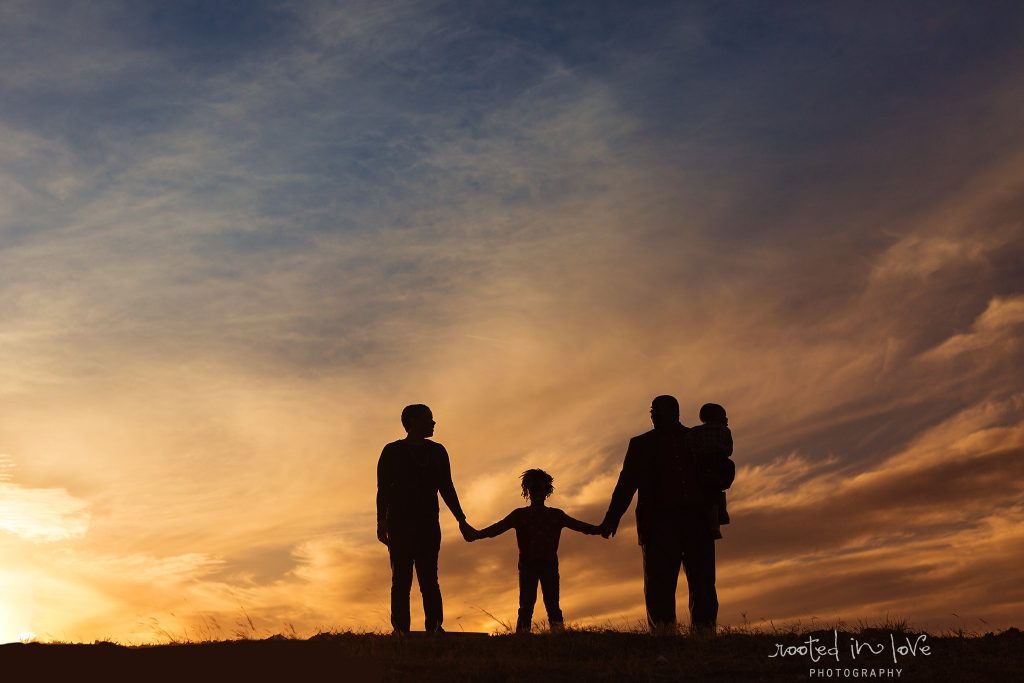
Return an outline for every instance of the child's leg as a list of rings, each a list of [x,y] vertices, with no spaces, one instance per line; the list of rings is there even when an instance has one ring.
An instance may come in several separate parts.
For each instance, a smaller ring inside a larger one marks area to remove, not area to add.
[[[519,569],[520,601],[516,631],[520,633],[527,633],[531,631],[533,611],[537,595],[537,585],[539,577],[535,568],[521,563]]]
[[[554,630],[560,629],[563,624],[563,616],[559,604],[559,577],[557,561],[556,563],[543,567],[540,573],[540,580],[544,603],[547,611],[550,627]]]

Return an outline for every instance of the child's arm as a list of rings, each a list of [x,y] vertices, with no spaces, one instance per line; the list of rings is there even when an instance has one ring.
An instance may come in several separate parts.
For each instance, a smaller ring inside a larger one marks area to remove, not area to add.
[[[564,518],[563,523],[564,527],[575,531],[589,535],[597,535],[601,534],[601,527],[594,525],[576,519],[564,513]]]
[[[508,515],[502,520],[492,525],[478,531],[475,535],[476,539],[489,538],[495,537],[513,528],[514,528],[514,518],[515,512]]]

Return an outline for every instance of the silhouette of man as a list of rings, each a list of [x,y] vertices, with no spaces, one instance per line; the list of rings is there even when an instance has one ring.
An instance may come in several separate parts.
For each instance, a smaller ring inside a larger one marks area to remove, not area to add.
[[[391,622],[396,633],[407,633],[410,629],[409,601],[414,567],[422,597],[426,632],[442,632],[443,608],[437,573],[441,537],[439,519],[438,492],[458,522],[466,540],[471,529],[461,508],[452,479],[448,453],[442,445],[428,439],[434,432],[435,421],[429,408],[421,403],[404,407],[401,418],[408,437],[385,445],[379,460],[377,472],[377,538],[388,547],[392,572],[391,601]]]
[[[636,493],[638,500],[636,508],[637,530],[643,558],[644,590],[648,622],[653,631],[676,630],[675,594],[680,566],[685,570],[689,593],[689,606],[692,628],[715,632],[718,604],[715,582],[715,530],[711,523],[710,506],[718,501],[719,491],[710,492],[702,482],[687,439],[688,428],[679,423],[679,402],[672,396],[662,395],[653,400],[650,413],[654,429],[630,440],[623,466],[601,527],[604,538],[615,534],[620,520]],[[722,476],[726,489],[734,477],[734,469]],[[724,468],[735,467],[729,459]]]

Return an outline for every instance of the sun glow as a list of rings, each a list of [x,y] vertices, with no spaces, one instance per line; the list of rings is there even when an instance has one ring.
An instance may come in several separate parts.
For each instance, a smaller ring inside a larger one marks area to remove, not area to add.
[[[0,570],[0,644],[30,640],[36,636],[32,628],[33,602],[32,575],[21,570],[8,568]],[[19,559],[17,553],[12,553],[9,547],[4,555],[7,562],[15,562]]]
[[[36,634],[29,630],[27,621],[22,614],[18,613],[6,606],[0,604],[0,644],[16,642],[24,642],[34,638]]]

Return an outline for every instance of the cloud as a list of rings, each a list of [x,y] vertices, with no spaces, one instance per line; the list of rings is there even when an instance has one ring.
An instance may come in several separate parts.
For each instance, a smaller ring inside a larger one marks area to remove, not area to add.
[[[939,358],[948,359],[966,352],[981,351],[995,352],[1000,344],[1014,343],[1016,339],[1015,331],[1024,321],[1024,296],[1007,299],[997,297],[992,299],[985,310],[975,321],[970,332],[954,335],[935,348],[928,351],[923,357],[927,359]]]
[[[87,502],[75,498],[62,488],[27,488],[11,482],[14,463],[8,456],[0,455],[0,530],[24,539],[39,543],[62,541],[83,536],[88,529],[90,518]]]
[[[836,8],[753,10],[640,6],[626,12],[516,4],[452,8],[439,3],[310,3],[197,13],[147,4],[62,7],[10,2],[0,10],[3,95],[0,296],[0,447],[19,456],[16,481],[0,460],[0,506],[15,584],[35,587],[33,631],[79,637],[162,638],[158,630],[230,633],[243,611],[262,629],[387,628],[387,553],[373,536],[373,469],[382,444],[403,436],[397,414],[406,403],[430,403],[471,522],[492,523],[519,505],[518,474],[539,465],[556,477],[554,504],[587,522],[601,519],[630,436],[646,430],[651,396],[677,393],[688,425],[707,399],[727,405],[737,441],[734,522],[719,547],[723,621],[820,615],[869,618],[887,610],[946,627],[944,601],[978,605],[996,623],[1013,624],[1010,553],[1019,506],[1022,227],[1019,17],[957,12],[929,30],[913,8],[884,22]],[[629,515],[613,542],[566,534],[562,545],[563,603],[569,620],[623,623],[642,617],[639,553]],[[466,545],[443,510],[442,584],[451,618],[467,629],[489,629],[516,609],[513,538]]]

